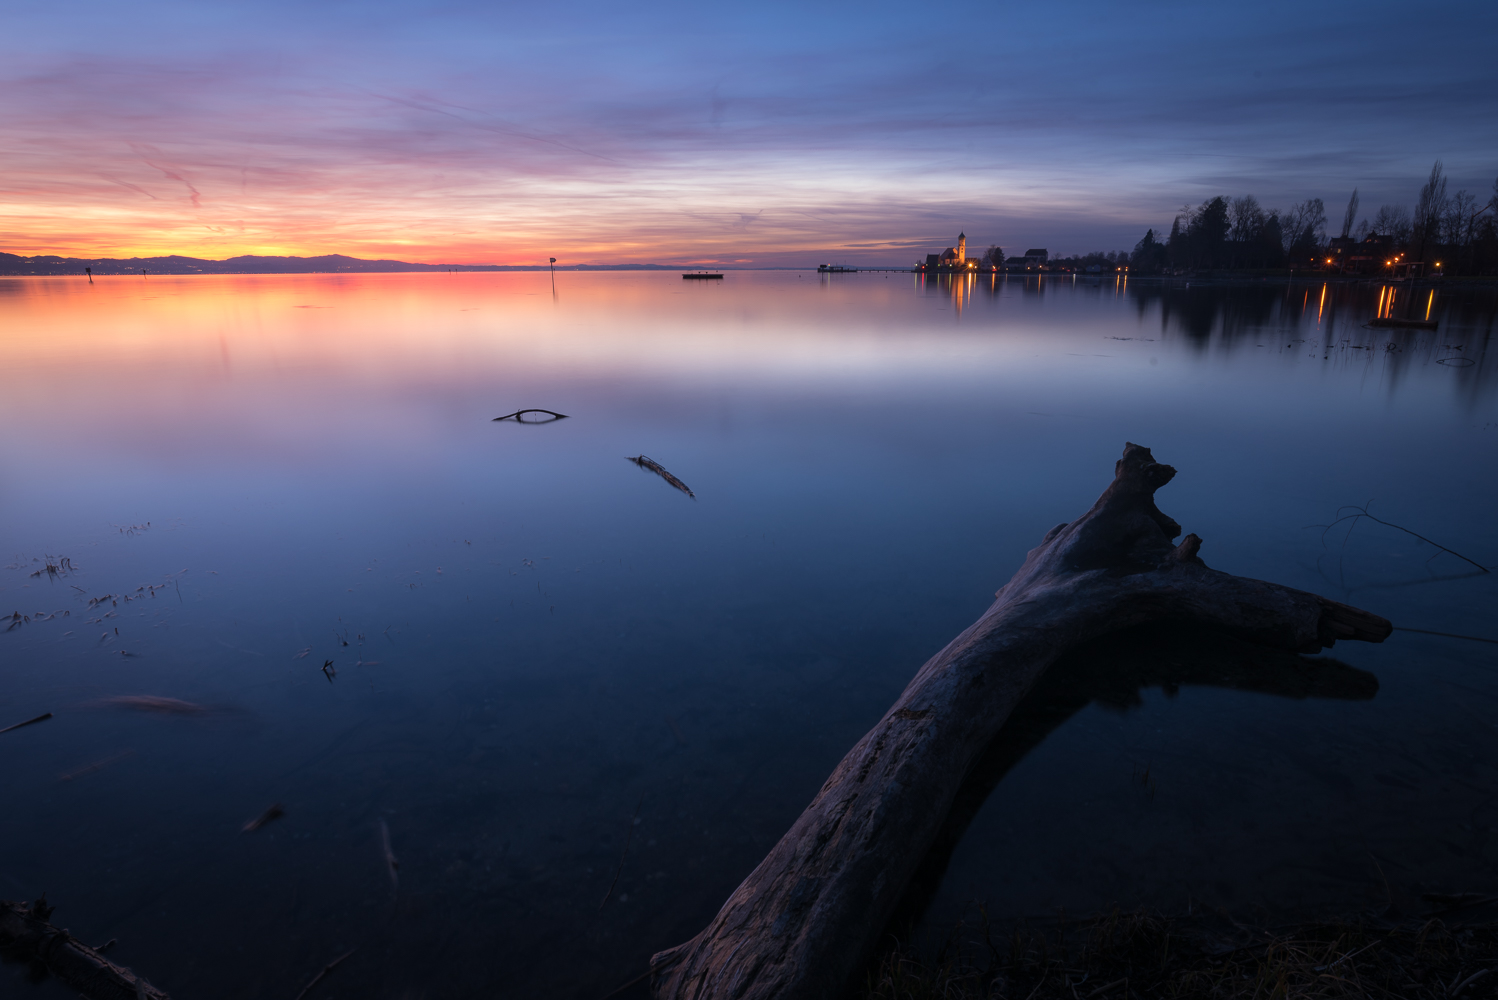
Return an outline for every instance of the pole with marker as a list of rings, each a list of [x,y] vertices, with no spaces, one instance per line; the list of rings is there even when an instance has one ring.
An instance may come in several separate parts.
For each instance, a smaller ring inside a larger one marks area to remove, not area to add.
[[[551,279],[553,292],[555,292],[554,266],[557,259],[553,257],[554,258],[549,258],[550,263]]]

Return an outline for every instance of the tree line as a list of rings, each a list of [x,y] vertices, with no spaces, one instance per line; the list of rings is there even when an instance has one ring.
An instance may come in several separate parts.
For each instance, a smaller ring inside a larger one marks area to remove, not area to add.
[[[1208,269],[1276,269],[1324,265],[1329,245],[1326,210],[1321,198],[1311,198],[1284,211],[1263,208],[1253,194],[1240,197],[1217,196],[1181,210],[1164,239],[1151,227],[1126,258],[1131,273],[1154,273]],[[1485,202],[1463,189],[1449,195],[1442,165],[1438,159],[1418,195],[1413,212],[1404,205],[1382,205],[1372,217],[1359,217],[1359,193],[1354,189],[1341,222],[1340,236],[1361,242],[1374,235],[1391,240],[1390,256],[1402,254],[1405,261],[1425,263],[1427,273],[1435,273],[1434,263],[1441,262],[1440,271],[1451,274],[1498,274],[1498,179]],[[1123,254],[1095,254],[1089,256],[1116,262]]]

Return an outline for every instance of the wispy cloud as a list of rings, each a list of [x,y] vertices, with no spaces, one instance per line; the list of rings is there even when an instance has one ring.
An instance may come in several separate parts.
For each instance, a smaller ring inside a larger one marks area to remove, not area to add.
[[[311,9],[280,3],[200,6],[152,0],[127,8],[93,9],[66,23],[37,10],[17,13],[0,53],[0,244],[14,252],[346,253],[428,260],[501,262],[733,259],[764,263],[883,260],[902,263],[966,230],[972,243],[1118,250],[1187,201],[1250,190],[1272,205],[1318,196],[1337,202],[1356,184],[1369,205],[1409,199],[1432,158],[1443,157],[1457,185],[1486,190],[1498,168],[1489,136],[1498,134],[1497,73],[1485,50],[1498,18],[1486,5],[1462,4],[1419,19],[1380,4],[1262,5],[1251,12],[1173,4],[1002,10],[973,3],[918,17],[905,5],[844,12],[788,6],[703,10],[680,20],[674,8],[584,4],[567,9],[379,3]]]

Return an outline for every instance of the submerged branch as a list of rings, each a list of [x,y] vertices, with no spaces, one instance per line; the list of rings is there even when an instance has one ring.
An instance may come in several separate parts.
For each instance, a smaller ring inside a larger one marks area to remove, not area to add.
[[[544,409],[536,408],[527,408],[504,416],[493,418],[494,422],[514,419],[516,423],[529,424],[535,424],[548,423],[567,418],[567,415]],[[545,414],[551,419],[529,420],[520,419],[526,414],[531,413]]]
[[[88,1000],[169,1000],[168,996],[128,969],[113,964],[95,949],[72,937],[67,930],[56,927],[48,921],[54,909],[43,897],[32,903],[0,901],[0,954],[9,959],[24,962],[46,971]]]
[[[626,458],[640,467],[657,474],[674,487],[695,499],[695,493],[681,481],[653,460],[643,455]]]
[[[1337,509],[1339,515],[1331,524],[1309,526],[1323,528],[1323,541],[1327,532],[1345,521],[1352,520],[1352,524],[1348,530],[1348,538],[1360,519],[1365,518],[1408,534],[1444,552],[1452,555],[1474,566],[1483,573],[1489,573],[1490,569],[1470,558],[1440,544],[1410,529],[1381,519],[1369,513],[1366,506],[1346,505]],[[1340,514],[1346,510],[1355,511],[1350,514]]]

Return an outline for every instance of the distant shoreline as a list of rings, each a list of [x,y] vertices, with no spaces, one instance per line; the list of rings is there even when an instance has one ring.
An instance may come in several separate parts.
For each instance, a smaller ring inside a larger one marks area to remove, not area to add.
[[[197,258],[178,255],[124,258],[80,258],[45,255],[23,256],[0,252],[0,276],[83,276],[89,268],[94,276],[139,275],[143,270],[150,274],[168,275],[229,274],[300,274],[454,272],[615,271],[653,271],[670,272],[701,269],[701,264],[579,264],[557,265],[430,264],[381,259],[370,260],[338,255],[324,255],[309,257],[247,255],[220,260]],[[744,268],[736,267],[727,270],[815,270],[815,265]]]
[[[369,260],[338,255],[303,257],[242,256],[219,261],[175,255],[145,258],[69,258],[46,255],[26,257],[0,252],[0,277],[85,276],[90,270],[94,277],[139,276],[143,271],[152,276],[435,273],[448,272],[628,272],[667,273],[701,270],[700,264],[583,264],[555,265],[427,264],[390,260]],[[1130,274],[1051,271],[1040,272],[1018,271],[984,272],[976,277],[1118,280],[1176,283],[1223,284],[1263,283],[1270,281],[1301,281],[1342,283],[1408,281],[1377,275],[1352,275],[1303,270],[1212,270],[1189,274]],[[1496,278],[1427,276],[1417,283],[1498,285]],[[869,266],[828,273],[840,279],[866,272],[920,273],[913,268]],[[818,272],[815,265],[713,268],[718,271],[791,271]],[[951,279],[952,274],[939,274],[926,276]]]

